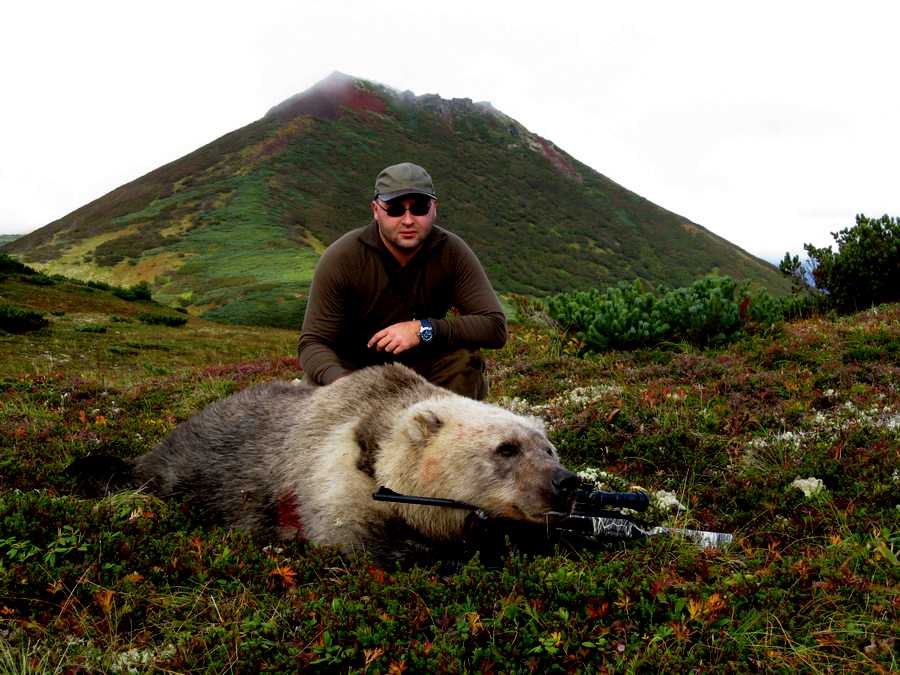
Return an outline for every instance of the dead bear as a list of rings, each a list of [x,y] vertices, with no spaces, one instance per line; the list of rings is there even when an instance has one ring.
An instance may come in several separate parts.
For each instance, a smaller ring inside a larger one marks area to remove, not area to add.
[[[128,465],[111,487],[141,487],[159,496],[183,499],[208,520],[240,529],[269,530],[283,537],[301,536],[319,545],[335,545],[346,551],[367,547],[381,562],[426,560],[452,550],[464,533],[467,511],[374,501],[372,495],[379,485],[412,495],[453,499],[477,506],[489,516],[521,522],[543,523],[548,512],[565,512],[571,507],[578,478],[562,466],[540,420],[460,396],[431,384],[410,369],[396,364],[362,369],[327,386],[313,388],[280,380],[261,384],[214,403],[181,424],[155,448]],[[80,467],[80,475],[96,467]]]

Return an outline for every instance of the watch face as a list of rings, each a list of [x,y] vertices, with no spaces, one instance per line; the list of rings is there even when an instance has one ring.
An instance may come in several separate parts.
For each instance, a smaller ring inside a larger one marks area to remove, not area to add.
[[[433,328],[429,321],[422,320],[419,332],[419,336],[422,342],[430,342],[433,337]]]

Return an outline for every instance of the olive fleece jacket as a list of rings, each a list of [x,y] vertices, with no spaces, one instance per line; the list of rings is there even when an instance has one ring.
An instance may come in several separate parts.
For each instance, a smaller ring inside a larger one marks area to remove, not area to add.
[[[301,367],[314,383],[327,384],[355,369],[391,361],[405,362],[421,359],[428,350],[438,355],[457,348],[498,348],[504,345],[507,337],[506,318],[484,270],[473,252],[460,237],[436,226],[406,266],[401,266],[385,246],[374,221],[367,226],[348,232],[327,248],[317,265],[311,287],[298,347]],[[430,344],[422,344],[396,356],[367,347],[367,342],[376,332],[395,323],[424,318],[432,319],[435,336]],[[460,314],[450,319],[444,318],[452,307]]]

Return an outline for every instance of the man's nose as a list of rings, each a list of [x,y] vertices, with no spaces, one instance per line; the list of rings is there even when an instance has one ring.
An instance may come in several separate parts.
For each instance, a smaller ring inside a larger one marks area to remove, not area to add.
[[[414,224],[414,220],[411,212],[409,208],[405,209],[401,222],[405,225]]]

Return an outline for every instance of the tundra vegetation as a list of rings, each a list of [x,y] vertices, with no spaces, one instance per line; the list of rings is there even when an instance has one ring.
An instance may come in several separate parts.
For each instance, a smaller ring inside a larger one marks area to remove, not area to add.
[[[887,303],[853,314],[771,321],[697,344],[675,337],[627,350],[587,350],[585,340],[550,321],[540,303],[515,300],[519,315],[506,348],[489,354],[493,402],[543,417],[566,464],[590,470],[610,487],[638,486],[672,495],[669,523],[735,534],[730,548],[702,550],[681,541],[659,538],[598,550],[539,557],[513,556],[490,568],[476,558],[452,572],[438,564],[406,570],[377,568],[365,554],[342,556],[336,550],[199,525],[180,506],[131,491],[97,501],[74,498],[64,469],[72,460],[95,452],[137,457],[202,406],[258,381],[297,376],[296,331],[224,325],[180,314],[146,299],[117,297],[111,291],[58,279],[36,286],[24,273],[6,270],[0,283],[2,303],[40,316],[46,325],[0,334],[0,672],[214,672],[237,671],[499,672],[702,671],[895,671],[900,630],[900,305]],[[147,314],[187,318],[181,326],[140,319]]]

